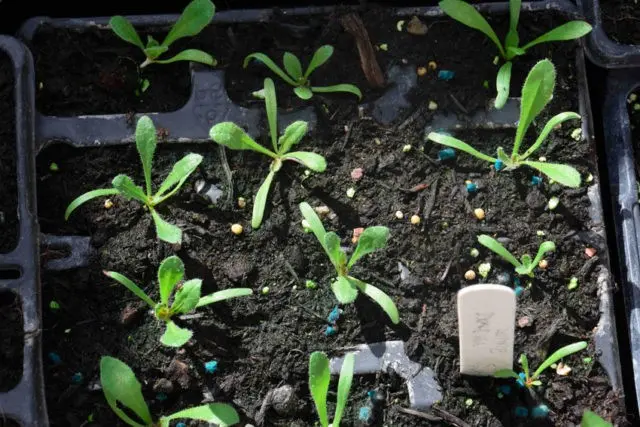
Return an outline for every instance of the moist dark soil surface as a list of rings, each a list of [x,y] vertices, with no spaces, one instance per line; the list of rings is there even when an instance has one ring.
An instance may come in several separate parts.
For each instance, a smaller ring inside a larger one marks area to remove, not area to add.
[[[603,0],[600,2],[603,27],[608,36],[613,40],[621,44],[636,45],[640,44],[640,11],[636,3],[622,0]]]
[[[23,348],[24,338],[22,314],[21,306],[19,298],[14,294],[10,292],[0,292],[0,364],[3,368],[0,372],[0,392],[11,390],[17,385],[22,377]]]
[[[5,53],[0,53],[0,95],[3,100],[0,110],[0,179],[2,183],[0,187],[0,236],[0,253],[7,253],[12,251],[17,245],[19,229],[17,209],[17,202],[16,148],[15,129],[14,71],[10,58]]]
[[[459,376],[456,293],[462,286],[481,282],[464,280],[465,272],[489,261],[493,266],[486,282],[514,285],[513,269],[477,243],[477,234],[489,234],[501,239],[514,254],[535,253],[542,240],[554,240],[558,249],[547,257],[548,267],[537,274],[518,301],[517,318],[524,327],[516,327],[516,353],[526,352],[533,367],[539,365],[547,352],[582,339],[590,341],[599,320],[597,278],[608,263],[605,242],[590,230],[588,188],[567,189],[544,179],[541,186],[531,185],[533,170],[496,173],[490,164],[460,153],[452,160],[438,161],[439,145],[424,142],[424,127],[434,115],[427,107],[431,99],[450,114],[461,114],[450,94],[470,112],[483,107],[494,92],[483,89],[483,81],[495,79],[494,48],[474,31],[443,21],[433,22],[426,38],[399,33],[389,11],[375,11],[361,14],[374,43],[388,43],[389,51],[377,54],[384,69],[403,60],[417,68],[431,60],[457,74],[451,82],[437,81],[432,72],[422,79],[412,94],[413,105],[392,126],[381,126],[369,118],[358,118],[355,99],[337,96],[318,97],[324,105],[315,133],[304,138],[299,148],[324,155],[328,165],[326,173],[306,175],[300,165],[286,164],[274,180],[262,228],[251,230],[251,200],[269,169],[268,159],[251,152],[226,152],[233,182],[228,181],[218,148],[212,143],[196,145],[160,144],[154,164],[154,183],[158,186],[173,164],[188,152],[201,153],[205,160],[181,190],[159,210],[165,219],[180,226],[186,235],[180,249],[157,241],[151,218],[138,203],[115,197],[109,210],[100,199],[84,205],[65,222],[62,216],[68,203],[86,190],[108,187],[115,174],[124,173],[143,183],[138,154],[133,147],[78,149],[54,144],[38,156],[40,225],[44,233],[90,236],[96,250],[89,267],[68,272],[43,274],[44,305],[55,299],[61,309],[45,311],[44,352],[59,354],[63,364],[45,366],[48,407],[52,426],[79,426],[90,416],[96,426],[119,425],[96,386],[99,357],[110,354],[128,363],[137,374],[154,414],[163,414],[211,400],[233,403],[245,421],[252,424],[268,391],[286,384],[293,387],[297,395],[288,413],[267,412],[266,426],[310,426],[316,419],[307,387],[308,356],[317,349],[340,355],[341,348],[365,342],[404,339],[411,360],[433,368],[444,392],[439,408],[471,425],[577,425],[586,407],[624,425],[619,397],[610,387],[593,347],[564,361],[573,369],[568,377],[547,371],[534,399],[520,390],[499,398],[498,388],[504,381]],[[381,289],[394,299],[401,314],[401,324],[393,325],[379,307],[363,295],[343,310],[335,335],[326,337],[327,316],[337,303],[329,287],[333,270],[314,235],[303,233],[298,205],[301,201],[331,209],[324,221],[326,229],[336,231],[350,248],[354,228],[385,224],[392,231],[388,247],[364,258],[351,273]],[[194,338],[179,351],[159,345],[162,327],[131,293],[102,274],[103,269],[120,272],[142,286],[155,299],[158,295],[156,277],[159,262],[175,253],[185,262],[187,278],[203,278],[203,294],[233,287],[251,287],[255,294],[197,310],[196,317],[177,321],[194,330]],[[573,43],[544,46],[516,64],[512,87],[518,88],[535,59],[549,56],[557,67],[558,82],[553,100],[529,133],[527,147],[553,114],[578,110]],[[344,426],[353,426],[369,390],[380,390],[387,398],[375,425],[401,426],[438,425],[399,411],[409,403],[406,390],[394,375],[358,377],[353,389]],[[318,82],[355,82],[373,99],[361,76],[355,49],[332,16],[309,28],[314,40],[336,44],[336,53],[331,66],[318,74]],[[584,177],[597,174],[592,145],[569,136],[580,123],[568,122],[550,136],[537,155],[575,166]],[[278,43],[298,29],[289,27],[284,36],[254,30],[252,47],[242,36],[244,53],[268,46],[278,59],[287,48],[308,58],[314,48],[301,37],[297,44]],[[460,131],[455,136],[492,155],[498,146],[511,147],[515,129]],[[227,85],[236,102],[250,102],[247,93],[258,88],[268,71],[252,67],[235,72]],[[522,39],[529,39],[558,23],[558,17],[526,18]],[[516,418],[515,407],[547,404],[551,413],[546,421]],[[199,180],[218,186],[225,194],[213,205],[194,189]],[[164,400],[157,394],[159,378],[172,381]],[[298,101],[281,86],[279,102],[295,106]],[[561,201],[557,210],[547,210],[547,200],[555,194]],[[242,223],[245,232],[238,237],[229,231],[232,223]],[[206,374],[204,363],[218,360],[218,371]],[[467,194],[464,180],[473,180],[480,190]],[[579,279],[579,288],[570,291],[566,287],[572,275]],[[350,175],[355,168],[363,168],[363,177],[356,182]],[[408,278],[400,279],[399,262],[411,272]],[[483,208],[487,216],[481,221],[473,215],[476,208]],[[306,289],[305,279],[317,281],[318,289]],[[422,217],[419,226],[408,221],[413,214]],[[245,197],[248,205],[241,209],[236,198]],[[79,385],[71,381],[75,373],[83,374]],[[597,249],[594,257],[585,256],[585,248]],[[59,172],[50,172],[51,161],[58,163]],[[481,251],[476,259],[469,254],[474,247]],[[346,196],[348,188],[356,189],[353,199]],[[494,20],[500,30],[506,21]],[[312,33],[325,27],[328,34]]]

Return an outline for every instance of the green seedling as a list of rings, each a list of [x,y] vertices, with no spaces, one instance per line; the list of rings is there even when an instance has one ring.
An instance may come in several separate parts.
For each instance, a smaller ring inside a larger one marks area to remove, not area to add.
[[[215,11],[215,5],[209,0],[192,0],[186,7],[161,44],[148,34],[146,46],[142,41],[131,22],[122,16],[114,16],[110,19],[109,24],[114,33],[123,40],[140,48],[146,56],[145,61],[139,67],[143,68],[153,63],[164,64],[180,61],[191,61],[198,62],[212,66],[216,65],[216,60],[209,54],[197,49],[187,49],[168,59],[157,59],[167,51],[172,43],[181,38],[194,36],[198,34],[212,21]]]
[[[182,186],[187,179],[201,163],[202,159],[201,155],[193,153],[188,154],[176,163],[155,194],[152,193],[152,185],[151,174],[153,159],[157,144],[156,129],[151,119],[143,115],[137,122],[135,137],[137,150],[141,160],[146,186],[146,192],[140,186],[136,185],[130,177],[122,174],[115,177],[112,181],[112,189],[97,189],[83,194],[71,202],[64,213],[66,221],[74,210],[86,202],[98,197],[113,195],[120,195],[128,199],[133,199],[142,203],[151,213],[155,226],[158,238],[169,243],[178,244],[182,242],[182,232],[180,228],[165,221],[156,210],[156,206],[175,194]]]
[[[352,383],[355,361],[355,357],[354,353],[347,354],[344,358],[339,377],[336,406],[332,424],[329,423],[327,405],[327,398],[331,376],[329,359],[325,353],[316,351],[311,354],[309,362],[309,389],[315,405],[320,421],[321,427],[339,427],[347,402]]]
[[[318,240],[334,267],[338,277],[331,284],[332,291],[341,304],[349,304],[354,302],[360,291],[375,301],[387,314],[394,324],[400,323],[398,310],[392,299],[381,290],[350,275],[350,270],[357,261],[364,256],[386,246],[389,234],[389,228],[382,226],[367,227],[359,237],[357,246],[347,262],[347,255],[340,245],[340,237],[334,232],[326,232],[321,220],[311,206],[303,201],[299,206],[304,219],[308,222],[310,228]]]
[[[158,279],[160,298],[159,302],[154,301],[136,284],[122,274],[110,271],[104,271],[105,275],[119,282],[152,308],[156,317],[166,323],[166,329],[160,340],[163,345],[173,347],[179,347],[186,343],[193,335],[192,330],[181,328],[176,325],[172,319],[176,315],[186,314],[200,307],[237,297],[250,295],[254,292],[249,288],[236,288],[223,290],[201,297],[202,279],[194,279],[183,281],[185,272],[184,264],[178,256],[171,256],[162,261],[158,270]]]
[[[478,242],[492,251],[514,266],[516,272],[520,275],[526,275],[530,277],[534,277],[533,271],[547,252],[551,252],[555,251],[556,247],[555,243],[551,241],[546,241],[540,244],[538,251],[534,259],[532,260],[529,254],[522,255],[520,261],[513,255],[498,241],[487,235],[478,235]]]
[[[283,56],[283,63],[285,70],[281,68],[265,54],[258,52],[249,54],[244,61],[244,67],[246,68],[251,60],[254,59],[261,62],[265,65],[273,72],[294,88],[294,93],[300,98],[304,100],[310,99],[314,93],[347,92],[362,98],[361,91],[355,86],[351,84],[340,84],[329,86],[320,87],[311,85],[309,78],[312,72],[328,61],[333,54],[334,48],[329,45],[324,45],[317,49],[312,58],[306,70],[303,72],[301,63],[297,56],[289,52],[285,52]]]
[[[128,425],[134,427],[169,427],[172,420],[181,419],[188,419],[208,422],[223,427],[236,425],[240,422],[238,413],[231,405],[220,403],[211,403],[179,411],[161,418],[155,423],[142,393],[141,384],[130,367],[118,359],[108,356],[103,356],[100,361],[100,380],[106,401],[116,415]]]
[[[515,378],[519,384],[530,389],[531,387],[543,385],[539,378],[543,371],[553,364],[557,362],[561,359],[585,349],[588,344],[584,341],[574,343],[561,348],[556,351],[546,359],[531,376],[530,373],[527,358],[525,354],[521,354],[519,361],[524,372],[518,373],[510,369],[505,369],[499,370],[493,375],[497,378]]]
[[[580,426],[583,427],[613,427],[613,425],[605,420],[593,411],[586,410],[583,415]]]
[[[517,56],[524,55],[528,49],[538,44],[556,41],[564,41],[577,39],[589,33],[592,29],[591,25],[583,21],[570,21],[548,32],[521,47],[517,29],[521,10],[521,0],[510,0],[510,26],[503,45],[494,30],[482,15],[470,4],[462,0],[442,0],[439,4],[440,8],[449,16],[467,26],[482,32],[497,46],[501,57],[505,62],[499,69],[496,80],[497,94],[495,101],[495,107],[499,109],[504,106],[509,96],[512,62]]]
[[[264,97],[269,129],[273,151],[270,150],[259,144],[237,125],[231,122],[220,123],[213,126],[210,131],[210,136],[213,141],[233,150],[251,150],[265,155],[273,159],[271,163],[269,173],[259,189],[255,197],[251,223],[253,228],[259,228],[262,222],[267,199],[271,184],[276,174],[282,167],[284,161],[294,161],[316,172],[324,172],[326,168],[326,161],[321,155],[311,152],[302,151],[296,152],[290,152],[294,145],[298,143],[306,134],[308,127],[307,122],[297,121],[287,126],[283,134],[278,138],[277,118],[277,103],[274,82],[268,77],[264,82]]]
[[[568,120],[582,118],[575,112],[563,112],[551,118],[546,124],[534,144],[521,155],[519,151],[525,135],[531,124],[547,105],[552,98],[556,80],[556,72],[552,63],[546,59],[537,63],[530,71],[523,86],[520,110],[520,115],[511,156],[507,156],[502,147],[498,147],[496,159],[477,150],[470,145],[449,135],[432,132],[426,137],[437,143],[463,151],[479,159],[493,163],[497,170],[505,169],[512,170],[524,165],[536,169],[558,183],[566,186],[575,188],[580,186],[581,180],[580,173],[574,168],[567,165],[527,160],[534,152],[540,148],[552,130],[562,123]]]

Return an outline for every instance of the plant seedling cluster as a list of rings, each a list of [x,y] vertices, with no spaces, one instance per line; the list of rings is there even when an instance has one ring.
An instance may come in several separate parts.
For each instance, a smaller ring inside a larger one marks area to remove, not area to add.
[[[555,251],[556,247],[554,242],[550,241],[543,242],[539,247],[536,257],[532,260],[529,254],[522,255],[520,261],[514,256],[498,241],[487,235],[478,235],[478,242],[500,256],[515,267],[515,272],[521,275],[526,275],[530,277],[534,277],[533,271],[538,264],[547,252]]]
[[[517,373],[510,369],[503,369],[498,371],[493,375],[497,378],[514,378],[521,385],[527,388],[531,388],[534,386],[541,386],[542,384],[540,376],[546,369],[563,358],[567,357],[572,354],[576,353],[585,349],[588,345],[585,340],[562,347],[549,356],[538,368],[531,376],[530,374],[527,356],[523,353],[521,355],[519,360],[522,368],[522,373]]]
[[[325,353],[316,351],[311,354],[309,361],[309,389],[322,427],[339,427],[347,402],[352,383],[355,360],[355,355],[349,352],[344,358],[340,373],[337,392],[337,401],[333,421],[329,423],[327,404],[327,398],[331,376],[329,359]]]
[[[584,21],[570,21],[544,34],[521,47],[517,28],[519,23],[521,8],[521,0],[509,0],[510,19],[509,30],[505,38],[504,45],[500,40],[493,29],[483,16],[470,4],[462,0],[442,0],[439,4],[440,8],[449,16],[467,26],[482,32],[497,46],[501,57],[505,62],[498,71],[496,82],[497,94],[495,101],[495,107],[499,109],[504,106],[509,96],[512,65],[512,60],[519,56],[524,55],[528,49],[538,44],[556,41],[564,41],[577,39],[589,33],[592,29],[591,25]]]
[[[292,148],[305,136],[309,125],[303,121],[297,121],[287,126],[283,134],[278,138],[277,113],[277,103],[274,82],[268,77],[264,82],[264,97],[269,129],[273,151],[270,150],[259,144],[241,128],[233,122],[225,122],[214,125],[210,131],[210,136],[213,141],[233,150],[249,150],[266,155],[272,159],[269,173],[259,189],[255,197],[251,224],[253,228],[259,228],[262,222],[269,190],[276,174],[282,167],[284,161],[293,161],[299,163],[315,172],[324,172],[326,165],[324,157],[312,152],[303,151],[291,152]]]
[[[300,98],[304,100],[310,99],[314,93],[346,92],[356,95],[359,99],[362,98],[362,93],[357,87],[351,84],[340,84],[329,86],[312,86],[309,79],[312,72],[327,62],[333,54],[334,48],[329,45],[324,45],[317,49],[307,67],[303,73],[301,62],[298,57],[289,52],[285,52],[283,56],[283,63],[285,70],[281,68],[271,59],[265,54],[258,52],[250,54],[245,58],[243,66],[246,68],[252,59],[261,62],[288,84],[294,87],[294,93]]]
[[[530,125],[552,99],[556,78],[555,68],[549,60],[541,60],[530,71],[523,86],[519,120],[511,156],[507,155],[502,147],[498,147],[496,158],[480,152],[470,145],[449,135],[435,132],[431,132],[427,138],[437,143],[463,151],[479,159],[493,163],[498,171],[504,167],[507,170],[515,169],[523,165],[534,168],[560,184],[574,188],[579,187],[581,182],[580,173],[574,168],[567,165],[527,160],[532,154],[540,148],[552,130],[565,121],[572,119],[581,119],[579,114],[572,112],[563,112],[551,118],[546,124],[538,137],[531,147],[520,155],[520,149],[525,135]]]
[[[156,129],[151,119],[147,116],[143,116],[137,122],[135,138],[137,150],[141,159],[146,187],[146,191],[134,183],[130,177],[122,174],[115,177],[112,182],[113,189],[99,189],[90,191],[81,195],[71,202],[64,213],[66,221],[74,210],[86,202],[98,197],[113,195],[118,195],[141,202],[151,213],[155,226],[158,238],[169,243],[178,244],[182,242],[182,232],[180,228],[165,221],[156,210],[156,206],[172,196],[179,190],[187,179],[201,163],[202,155],[190,153],[176,163],[155,194],[152,191],[152,182],[151,175],[153,159],[157,144]]]
[[[158,59],[162,54],[166,53],[171,45],[178,39],[197,35],[212,21],[215,11],[215,5],[209,0],[193,0],[186,7],[161,44],[148,34],[146,46],[129,20],[122,16],[114,16],[110,19],[109,24],[114,33],[123,40],[140,48],[147,59],[140,65],[141,69],[153,63],[166,64],[178,61],[193,61],[212,66],[216,65],[216,60],[209,54],[197,49],[186,49],[168,59]]]
[[[385,311],[394,324],[399,323],[399,313],[392,299],[381,290],[350,275],[350,270],[359,259],[366,255],[386,246],[389,234],[389,228],[381,226],[366,227],[360,236],[356,248],[351,256],[347,261],[347,255],[340,245],[340,237],[334,232],[327,232],[318,216],[308,203],[302,202],[300,206],[301,213],[332,263],[337,274],[337,278],[331,284],[332,291],[341,304],[349,304],[354,302],[360,292],[370,297]]]
[[[172,420],[183,419],[188,419],[213,423],[222,427],[231,426],[240,422],[239,415],[233,407],[227,404],[219,403],[211,403],[179,411],[169,415],[161,417],[158,421],[154,422],[141,390],[141,384],[130,367],[118,359],[108,356],[103,356],[100,361],[100,382],[107,402],[115,414],[128,425],[134,427],[169,427]],[[123,405],[129,412],[122,410]],[[137,419],[132,418],[134,414]]]
[[[166,329],[160,340],[163,345],[174,347],[179,347],[185,344],[193,335],[192,331],[177,326],[172,318],[177,315],[189,313],[197,308],[232,298],[251,295],[253,291],[249,288],[236,288],[223,290],[201,297],[202,279],[194,279],[183,281],[185,272],[184,264],[178,256],[171,256],[162,261],[158,270],[158,279],[160,298],[159,302],[154,301],[135,283],[120,273],[105,270],[105,275],[115,280],[127,288],[153,309],[156,317],[166,323]]]

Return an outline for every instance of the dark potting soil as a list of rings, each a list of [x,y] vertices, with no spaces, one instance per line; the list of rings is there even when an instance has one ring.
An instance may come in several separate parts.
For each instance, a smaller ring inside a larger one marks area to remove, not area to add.
[[[535,402],[519,391],[499,398],[497,387],[505,382],[487,378],[470,378],[459,375],[455,293],[466,284],[464,273],[486,261],[493,263],[487,282],[513,285],[512,268],[476,243],[478,233],[500,236],[515,254],[535,253],[542,240],[553,240],[558,247],[518,301],[518,321],[515,352],[525,352],[535,367],[546,353],[568,343],[590,338],[599,320],[597,278],[607,264],[605,242],[590,232],[588,188],[566,189],[545,179],[541,186],[531,185],[532,170],[495,173],[489,164],[460,153],[454,161],[437,162],[438,145],[423,142],[423,127],[433,116],[426,106],[431,99],[451,115],[460,113],[449,93],[470,111],[483,106],[494,92],[482,90],[483,81],[495,79],[494,50],[481,36],[461,26],[441,21],[432,25],[426,38],[395,33],[396,20],[376,11],[362,14],[374,42],[390,44],[384,65],[406,61],[414,67],[435,59],[439,67],[457,72],[452,82],[438,81],[430,73],[413,93],[413,107],[392,126],[384,127],[367,118],[359,119],[354,101],[348,97],[319,97],[328,109],[313,134],[304,138],[298,149],[319,152],[328,160],[327,172],[308,176],[295,164],[285,165],[274,182],[262,228],[250,230],[251,200],[268,170],[268,159],[250,152],[226,152],[233,182],[229,184],[215,143],[196,145],[160,145],[154,167],[154,181],[157,186],[174,163],[189,151],[202,153],[204,161],[180,192],[161,207],[164,217],[184,229],[184,242],[179,249],[157,241],[150,216],[136,203],[115,196],[111,209],[104,208],[104,200],[89,202],[65,222],[62,215],[68,203],[84,191],[109,186],[115,174],[126,173],[142,183],[138,154],[133,146],[79,150],[53,144],[38,157],[40,223],[43,233],[90,235],[96,251],[89,268],[43,275],[44,305],[55,299],[62,308],[44,311],[44,352],[57,352],[63,364],[45,366],[48,405],[52,426],[80,426],[91,413],[94,425],[119,425],[96,386],[99,357],[110,354],[128,363],[137,374],[154,414],[164,414],[211,399],[234,404],[245,422],[252,422],[268,391],[288,383],[297,394],[288,415],[267,412],[266,426],[309,426],[317,419],[307,389],[308,356],[315,349],[337,354],[341,348],[360,343],[402,339],[412,360],[433,368],[443,388],[442,409],[474,426],[546,425],[544,421],[516,419],[514,408],[544,402],[551,410],[547,425],[576,425],[587,407],[614,421],[624,423],[619,400],[600,365],[582,358],[597,356],[593,347],[564,361],[574,370],[566,377],[547,371]],[[350,247],[353,228],[384,224],[392,230],[388,247],[361,260],[352,274],[381,288],[396,301],[403,321],[393,326],[378,306],[362,295],[353,305],[345,306],[335,336],[325,337],[326,318],[336,303],[329,286],[332,269],[314,236],[303,232],[298,205],[302,201],[331,208],[324,225],[339,234]],[[203,278],[203,293],[234,287],[252,287],[254,295],[199,309],[195,318],[177,321],[195,332],[194,339],[179,351],[159,345],[162,328],[133,295],[101,273],[103,269],[121,272],[157,298],[156,268],[164,258],[175,253],[185,262],[187,278]],[[555,97],[529,134],[529,145],[551,115],[578,109],[572,42],[541,47],[517,65],[512,86],[517,89],[536,58],[550,56],[559,70]],[[387,407],[375,424],[405,427],[431,424],[397,409],[408,406],[408,394],[395,377],[385,375],[356,380],[344,426],[352,426],[368,390],[381,389],[388,393]],[[596,171],[591,144],[569,137],[579,123],[569,121],[553,134],[537,155],[575,166],[585,176]],[[342,42],[330,67],[318,72],[318,81],[351,74],[350,82],[361,82],[354,47]],[[515,130],[459,131],[455,135],[488,153],[511,145]],[[217,185],[225,191],[217,205],[203,199],[193,188],[198,179]],[[258,83],[269,73],[250,69],[232,75],[243,82],[238,97],[247,103],[248,81]],[[522,20],[529,26],[522,39],[537,35],[559,20],[548,17]],[[467,195],[464,182],[470,178],[480,187],[477,194]],[[217,359],[219,368],[214,374],[206,374],[203,363]],[[547,210],[547,200],[555,194],[562,201],[556,210]],[[244,234],[235,237],[229,229],[234,222],[244,225]],[[409,269],[411,277],[400,280],[398,262]],[[351,176],[353,168],[363,168],[363,178],[355,183]],[[572,275],[579,279],[579,287],[569,292],[567,285]],[[472,210],[483,207],[487,217],[479,222]],[[171,380],[170,389],[154,387],[159,379]],[[315,291],[304,287],[306,278],[317,281]],[[236,206],[237,197],[248,199],[244,210]],[[422,223],[412,226],[409,217],[420,214]],[[338,38],[343,38],[333,21],[327,20]],[[590,259],[584,252],[590,246],[598,253]],[[84,377],[79,385],[71,380],[76,372]],[[473,246],[481,250],[478,259],[469,254]],[[50,172],[51,161],[59,164],[59,172]],[[357,191],[352,199],[345,195],[351,186]],[[279,103],[287,102],[281,86]],[[398,209],[405,214],[401,220],[395,218]],[[404,153],[406,143],[414,148]]]
[[[17,244],[19,231],[17,208],[18,199],[17,191],[15,122],[14,77],[13,66],[10,59],[5,53],[1,51],[0,56],[0,96],[3,101],[0,106],[0,183],[0,224],[0,253],[7,253],[12,251]]]
[[[621,44],[636,45],[640,44],[640,11],[635,2],[629,2],[622,0],[601,0],[600,4],[603,28],[608,36],[613,40]]]
[[[0,365],[2,368],[0,371],[0,392],[8,391],[14,388],[20,381],[22,377],[23,352],[24,338],[22,314],[21,306],[19,297],[13,293],[8,291],[6,292],[0,292]]]

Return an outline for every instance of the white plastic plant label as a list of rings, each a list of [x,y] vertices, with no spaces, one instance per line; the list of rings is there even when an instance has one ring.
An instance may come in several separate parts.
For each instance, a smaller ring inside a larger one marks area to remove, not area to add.
[[[459,331],[460,368],[462,374],[482,376],[492,376],[498,369],[513,369],[513,357],[516,299],[514,290],[507,286],[491,284],[479,284],[466,287],[458,292],[457,299]]]

